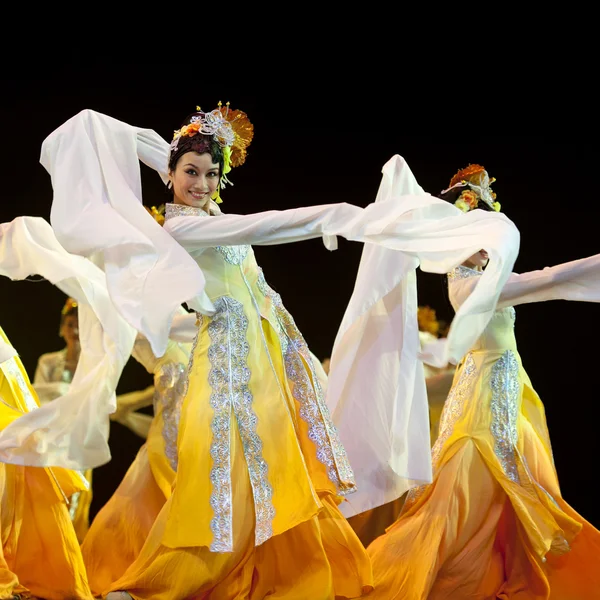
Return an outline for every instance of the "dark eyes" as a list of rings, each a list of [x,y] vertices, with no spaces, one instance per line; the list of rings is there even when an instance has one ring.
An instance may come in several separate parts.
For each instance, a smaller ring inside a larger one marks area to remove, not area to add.
[[[193,176],[197,176],[198,174],[196,170],[192,169],[187,169],[189,170],[185,170],[186,174]],[[215,171],[210,171],[212,172],[207,173],[207,177],[212,178],[218,177],[219,173]]]

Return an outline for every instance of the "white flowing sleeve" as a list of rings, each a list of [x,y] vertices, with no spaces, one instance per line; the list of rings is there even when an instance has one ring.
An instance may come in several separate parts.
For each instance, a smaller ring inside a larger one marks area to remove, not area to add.
[[[68,392],[70,388],[70,384],[62,381],[53,381],[55,382],[40,383],[32,384],[35,391],[38,397],[39,403],[40,405],[44,405],[55,400]]]
[[[226,244],[231,245],[274,245],[297,242],[315,238],[322,237],[327,248],[333,250],[337,248],[335,235],[359,237],[364,223],[364,212],[360,207],[345,203],[305,207],[280,211],[273,210],[255,214],[245,215],[223,214],[211,219],[189,216],[174,217],[166,221],[164,228],[185,248],[190,251]],[[356,234],[351,232],[356,228]]]
[[[448,338],[435,359],[441,363],[457,362],[479,336],[491,318],[502,286],[508,277],[518,253],[520,235],[514,224],[497,213],[474,211],[460,215],[452,212],[455,207],[424,194],[404,160],[396,156],[384,166],[382,182],[375,203],[366,208],[378,213],[365,244],[354,291],[336,338],[332,354],[327,393],[327,403],[356,476],[357,490],[340,507],[345,516],[349,517],[394,500],[415,485],[430,482],[432,477],[427,396],[423,363],[419,358],[420,346],[417,315],[418,311],[416,269],[443,274],[482,248],[490,253],[490,271],[481,278],[481,286],[457,312],[451,326]]]
[[[17,355],[16,351],[12,345],[8,344],[0,337],[0,364],[11,358]]]
[[[196,313],[189,313],[182,312],[176,314],[173,320],[169,336],[171,340],[181,343],[188,344],[192,344],[197,333],[198,329],[197,317]]]
[[[0,431],[0,461],[9,463],[37,466],[58,466],[79,470],[96,467],[111,459],[108,444],[109,416],[115,409],[115,391],[121,372],[131,352],[135,332],[115,311],[107,292],[104,273],[87,259],[71,255],[58,243],[49,224],[41,218],[21,217],[9,223],[0,224],[0,274],[15,280],[23,279],[33,274],[41,275],[79,302],[79,329],[81,353],[77,369],[68,392],[50,403],[24,415]]]
[[[587,302],[600,302],[600,254],[535,271],[520,274],[512,273],[503,287],[499,296],[497,308],[554,300],[580,301]],[[477,287],[479,282],[479,277],[457,278],[450,281],[449,288],[449,295],[452,305],[456,308],[460,307]]]
[[[201,296],[205,281],[201,270],[191,257],[148,213],[142,203],[140,160],[156,170],[164,181],[166,176],[169,144],[153,131],[135,127],[90,110],[84,110],[69,120],[47,137],[42,146],[41,162],[51,175],[53,190],[51,222],[57,238],[68,252],[87,257],[96,257],[105,272],[109,294],[119,313],[136,331],[140,331],[150,340],[155,354],[160,357],[166,347],[171,319],[180,306],[189,299]]]
[[[424,344],[422,339],[421,342],[421,349],[419,353],[419,359],[426,365],[438,369],[444,369],[448,368],[448,363],[445,358],[447,355],[446,349],[447,343],[447,338],[437,338],[432,340],[427,340]]]

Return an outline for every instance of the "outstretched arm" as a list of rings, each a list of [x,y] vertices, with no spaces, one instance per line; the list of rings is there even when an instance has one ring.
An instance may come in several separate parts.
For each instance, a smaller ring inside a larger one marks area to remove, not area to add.
[[[523,274],[512,273],[502,289],[498,303],[498,308],[551,300],[563,300],[593,302],[600,302],[600,254]],[[475,276],[461,279],[457,278],[450,281],[449,288],[450,300],[455,308],[459,307],[474,290],[479,281],[479,277]]]

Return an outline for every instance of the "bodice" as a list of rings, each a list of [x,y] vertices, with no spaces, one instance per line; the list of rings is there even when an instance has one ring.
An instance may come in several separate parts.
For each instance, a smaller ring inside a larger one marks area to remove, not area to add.
[[[270,302],[266,297],[260,285],[262,275],[251,246],[247,245],[224,246],[205,248],[189,252],[201,269],[206,281],[204,292],[213,302],[223,296],[234,298],[246,305],[253,305],[263,316],[268,317]],[[165,220],[180,216],[210,217],[204,210],[193,207],[174,204],[166,204]]]
[[[490,321],[481,335],[471,350],[476,351],[499,351],[512,350],[516,351],[516,341],[514,331],[516,316],[516,312],[513,306],[509,306],[495,311]],[[457,281],[468,278],[481,276],[482,272],[461,265],[448,274],[448,285],[450,286]]]

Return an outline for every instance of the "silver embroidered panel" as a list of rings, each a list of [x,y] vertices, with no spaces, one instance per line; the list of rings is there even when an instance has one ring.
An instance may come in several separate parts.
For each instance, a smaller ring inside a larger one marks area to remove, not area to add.
[[[218,246],[214,249],[221,254],[225,260],[227,262],[233,265],[238,265],[242,264],[244,260],[247,256],[252,246],[246,245],[238,245],[236,246]]]
[[[439,434],[432,450],[432,463],[435,470],[443,447],[448,438],[452,435],[455,424],[462,414],[464,405],[467,400],[473,393],[473,385],[476,379],[477,374],[477,370],[475,362],[470,352],[466,357],[459,379],[450,391],[446,400],[444,406],[440,419]]]
[[[492,400],[491,404],[492,418],[491,431],[495,441],[495,453],[505,473],[510,480],[516,483],[520,483],[515,456],[518,437],[517,425],[519,396],[520,392],[519,371],[519,364],[513,352],[508,349],[493,366],[490,384],[492,389]]]
[[[12,376],[16,379],[18,385],[23,394],[26,406],[29,411],[35,410],[39,407],[36,400],[32,394],[14,357],[11,357],[2,363],[2,367],[6,373]]]
[[[184,398],[187,394],[189,383],[189,378],[193,365],[194,357],[199,338],[200,332],[203,325],[203,320],[204,318],[202,314],[198,312],[195,312],[197,318],[196,325],[197,329],[194,338],[191,349],[189,362],[185,377],[184,388],[182,394]]]
[[[259,274],[257,280],[257,286],[260,292],[266,297],[270,298],[275,307],[283,305],[280,295],[276,292],[267,284],[262,268],[259,267]],[[286,355],[288,343],[288,338],[281,322],[279,318],[276,317],[275,324],[283,355]]]
[[[459,279],[463,279],[475,276],[481,276],[483,271],[480,271],[463,266],[464,265],[460,265],[447,274],[449,280]]]
[[[319,382],[307,344],[289,312],[285,309],[280,296],[267,283],[261,270],[256,284],[261,293],[272,300],[276,315],[278,332],[281,343],[287,378],[293,383],[293,395],[300,405],[300,416],[309,425],[309,437],[316,447],[317,459],[325,465],[329,478],[336,486],[341,495],[348,494],[356,490],[355,478],[337,430],[331,418],[321,386]],[[310,369],[310,376],[307,370],[305,364]]]
[[[229,552],[233,550],[231,467],[231,415],[235,415],[240,435],[253,493],[256,519],[255,530],[255,544],[261,544],[272,536],[272,522],[275,512],[272,502],[272,488],[268,479],[268,466],[262,454],[262,441],[256,432],[257,418],[252,407],[253,397],[248,386],[251,374],[247,364],[249,346],[246,337],[248,322],[241,303],[231,297],[221,297],[215,303],[216,312],[209,322],[207,329],[211,341],[208,354],[211,365],[209,383],[213,391],[210,402],[214,412],[212,424],[213,439],[211,447],[213,466],[211,473],[212,493],[210,502],[214,512],[211,527],[214,537],[211,550],[215,552]]]
[[[165,453],[173,470],[177,472],[177,442],[182,404],[186,390],[187,367],[180,363],[169,363],[161,367],[155,390],[154,400],[155,406],[162,405],[163,427],[162,433],[165,446]]]
[[[438,437],[432,449],[432,463],[434,474],[439,465],[438,464],[442,450],[446,442],[452,434],[455,424],[462,414],[465,402],[473,393],[473,385],[476,379],[478,373],[475,362],[470,352],[466,357],[459,379],[450,391],[447,398],[440,418],[439,433]],[[416,502],[430,484],[426,484],[421,486],[411,489],[408,495],[402,513]]]
[[[181,216],[191,216],[206,217],[211,216],[206,212],[200,208],[172,203],[167,203],[165,206],[165,220],[176,217]]]

